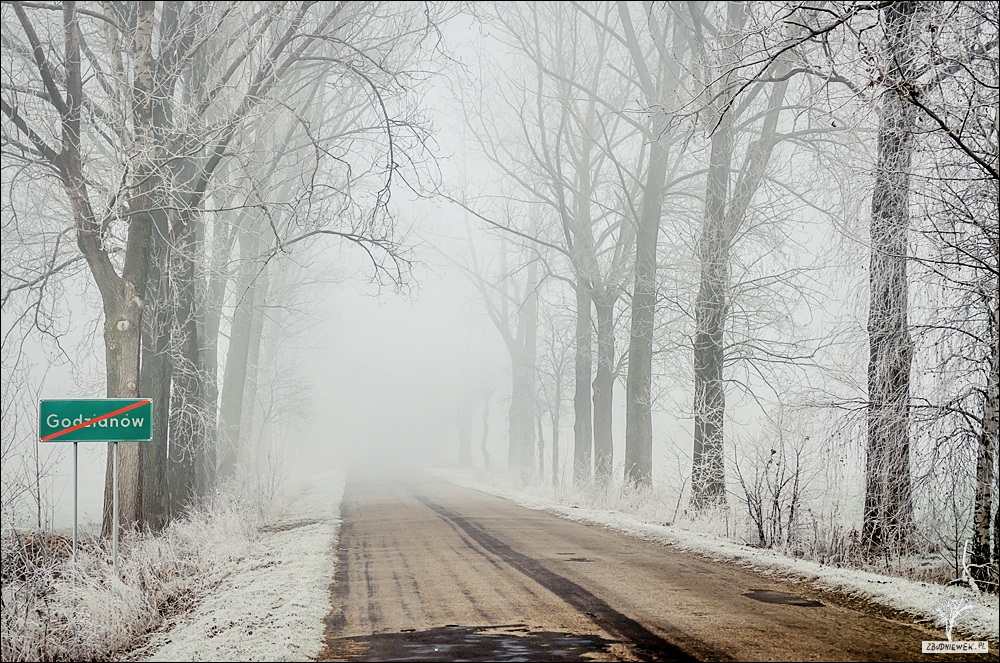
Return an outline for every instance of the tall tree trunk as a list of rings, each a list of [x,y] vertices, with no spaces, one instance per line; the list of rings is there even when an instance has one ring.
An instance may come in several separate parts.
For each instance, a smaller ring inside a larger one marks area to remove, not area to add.
[[[142,316],[149,271],[155,198],[153,194],[154,180],[153,151],[153,62],[151,46],[154,12],[154,2],[139,2],[134,40],[135,72],[133,83],[135,140],[128,236],[121,278],[109,279],[102,274],[104,265],[97,265],[94,256],[95,248],[90,242],[100,242],[99,235],[79,239],[102,294],[105,306],[104,334],[107,375],[107,397],[112,398],[135,398],[139,396]],[[121,527],[131,527],[141,522],[142,511],[140,443],[121,443],[119,451],[119,506]],[[79,78],[80,46],[74,6],[70,2],[65,8],[67,30],[68,96],[75,104],[82,95],[82,83]],[[112,463],[113,443],[109,448],[106,476],[102,535],[111,534],[113,496]],[[79,149],[79,107],[73,128],[67,131],[76,143],[75,150]],[[71,182],[83,182],[82,170],[68,175]],[[73,160],[72,168],[79,168],[79,161]]]
[[[652,367],[657,267],[657,248],[668,162],[667,146],[664,141],[667,128],[666,119],[654,111],[647,136],[651,141],[641,206],[636,228],[634,278],[631,306],[631,322],[626,383],[626,430],[624,466],[624,481],[634,486],[649,486],[652,481]],[[676,57],[671,65],[667,58],[662,58],[655,78],[648,66],[634,28],[628,3],[618,0],[617,6],[627,48],[646,102],[652,110],[661,102],[668,71],[673,81],[677,81]],[[651,33],[657,42],[660,53],[664,54],[663,33],[650,22]]]
[[[144,524],[155,532],[167,525],[170,516],[168,482],[168,429],[172,368],[173,363],[170,344],[173,310],[168,259],[167,235],[168,231],[166,215],[158,212],[152,242],[150,278],[147,288],[145,319],[147,324],[142,343],[141,392],[152,401],[153,416],[150,442],[140,445],[142,486],[142,519]]]
[[[525,455],[526,439],[529,433],[525,429],[526,413],[530,411],[529,401],[532,384],[525,379],[528,373],[525,358],[522,352],[515,350],[512,359],[511,401],[508,413],[509,427],[508,470],[517,473],[523,480],[523,465],[530,464],[531,455]]]
[[[524,431],[521,473],[522,483],[531,483],[535,477],[533,459],[535,447],[536,391],[537,387],[536,376],[537,353],[538,307],[538,261],[532,261],[528,268],[526,288],[526,298],[522,314],[525,323],[524,344],[523,348],[524,356],[524,384],[525,408],[522,414],[524,418],[522,426]]]
[[[788,63],[779,57],[770,73],[776,80],[770,87],[767,109],[757,138],[749,143],[740,169],[734,179],[732,169],[736,126],[739,122],[730,106],[732,90],[717,93],[714,108],[719,120],[712,136],[705,200],[705,213],[699,245],[700,281],[695,303],[696,328],[693,351],[694,377],[694,427],[691,508],[695,510],[726,506],[724,447],[724,427],[726,408],[724,371],[726,360],[725,329],[731,302],[730,265],[731,253],[736,236],[745,225],[748,210],[759,187],[778,139],[778,124],[788,85]],[[746,6],[740,3],[729,3],[727,10],[728,37],[723,38],[724,51],[734,48],[734,41],[747,23]]]
[[[912,27],[918,3],[904,0],[884,9],[886,37],[884,51],[886,90],[883,96],[878,139],[878,158],[871,210],[871,236],[869,332],[867,481],[862,536],[867,553],[872,557],[898,553],[908,547],[912,531],[912,505],[910,471],[909,410],[910,373],[912,346],[908,326],[907,240],[909,220],[909,182],[914,124],[914,110],[899,89],[913,80],[914,57]]]
[[[998,432],[1000,428],[1000,351],[997,334],[1000,329],[1000,312],[995,301],[992,313],[992,332],[990,359],[986,385],[983,417],[977,454],[976,488],[975,492],[971,560],[974,578],[983,583],[997,582],[998,576],[997,558],[1000,554],[995,545],[991,555],[990,544],[991,514],[994,488],[997,483]],[[996,593],[1000,587],[995,585],[989,588]]]
[[[172,517],[186,511],[195,495],[207,493],[207,485],[199,486],[197,467],[203,462],[206,410],[203,391],[205,382],[200,351],[197,315],[195,262],[200,250],[200,242],[197,235],[201,219],[189,214],[184,227],[181,231],[176,259],[179,285],[173,323],[181,338],[178,361],[175,367],[170,413],[168,483]]]
[[[484,469],[489,470],[491,467],[491,463],[487,445],[489,428],[489,411],[490,395],[487,395],[484,403],[482,420],[483,424],[483,430],[480,445],[480,449],[483,456]]]
[[[474,405],[472,383],[470,372],[463,367],[462,371],[461,388],[456,405],[456,425],[459,443],[458,454],[458,467],[466,468],[472,466],[472,421]],[[464,355],[467,360],[469,356],[469,344],[466,342]]]
[[[535,381],[537,345],[537,261],[532,261],[528,269],[524,302],[518,315],[517,332],[511,354],[513,371],[512,394],[510,413],[511,447],[508,468],[518,472],[522,484],[529,484],[533,477],[535,438]]]
[[[537,476],[544,481],[545,472],[544,471],[544,440],[542,424],[542,418],[541,413],[538,413],[536,418],[537,428]]]
[[[220,437],[219,432],[219,338],[226,286],[228,278],[224,265],[228,262],[235,242],[236,232],[234,224],[226,224],[222,234],[222,240],[214,243],[212,264],[208,271],[199,281],[204,289],[203,295],[195,301],[199,304],[195,316],[198,328],[196,337],[200,340],[198,374],[205,381],[201,388],[203,409],[203,442],[200,453],[195,457],[196,491],[198,495],[205,495],[210,488],[215,485],[218,475]],[[200,222],[196,226],[199,256],[204,256],[204,223]]]
[[[258,275],[255,291],[254,304],[252,312],[249,345],[247,357],[247,374],[240,429],[246,432],[260,430],[265,422],[257,420],[257,397],[260,378],[260,358],[265,320],[264,312],[271,285],[268,271],[266,267]],[[252,453],[256,456],[259,450],[255,447]]]
[[[108,398],[136,398],[140,396],[139,385],[140,345],[143,301],[136,288],[131,281],[123,281],[124,285],[111,315],[106,317],[104,337],[106,350],[107,386],[106,394]],[[128,528],[140,523],[142,514],[141,472],[140,443],[118,443],[118,481],[119,521],[121,528]],[[114,443],[109,443],[106,469],[102,537],[112,534],[114,485],[113,476],[113,463]],[[159,413],[154,412],[153,417],[159,417]]]
[[[171,519],[171,496],[169,488],[168,428],[170,419],[171,389],[175,348],[171,342],[179,274],[174,271],[178,265],[173,247],[177,242],[171,227],[184,214],[183,204],[171,199],[159,180],[156,184],[157,194],[161,201],[153,212],[153,225],[143,335],[140,391],[151,399],[153,415],[150,443],[140,444],[143,524],[155,532],[161,530]],[[157,147],[167,144],[172,127],[172,104],[177,76],[160,60],[155,69],[152,109],[152,129]],[[176,43],[181,2],[173,0],[164,3],[159,26],[159,51],[162,56]],[[183,183],[185,170],[191,166],[186,160],[170,160],[156,179],[167,178],[172,189]],[[167,213],[172,207],[180,211]]]
[[[555,373],[554,402],[551,412],[552,440],[552,461],[551,465],[552,477],[552,484],[554,488],[558,489],[560,485],[560,452],[559,448],[560,440],[561,416],[561,407],[563,395],[563,370],[561,366]]]
[[[594,461],[595,479],[598,485],[607,486],[612,479],[613,461],[613,441],[612,420],[615,350],[614,325],[614,305],[617,295],[602,292],[594,294],[594,304],[597,320],[597,352],[598,364],[593,386],[594,422]]]
[[[248,374],[248,365],[252,338],[254,309],[258,305],[257,296],[258,285],[257,268],[253,260],[257,252],[257,240],[246,230],[240,237],[240,254],[244,262],[235,294],[237,299],[231,329],[223,380],[220,403],[219,435],[217,453],[217,470],[219,479],[224,479],[232,474],[236,467],[243,433],[241,427]]]
[[[652,480],[652,368],[657,262],[657,247],[668,158],[666,148],[658,139],[665,127],[662,121],[656,121],[653,127],[650,153],[636,238],[633,294],[631,304],[631,323],[626,384],[625,480],[636,486],[649,486]]]
[[[184,226],[180,231],[180,269],[183,286],[179,291],[175,325],[182,335],[180,369],[175,377],[174,404],[175,421],[171,423],[171,497],[175,511],[182,512],[195,497],[208,495],[215,482],[218,399],[218,337],[227,276],[225,266],[229,260],[235,237],[235,227],[217,214],[211,264],[206,249],[207,228],[204,215],[207,181],[197,190],[201,174],[195,158],[186,158],[180,161],[182,188],[186,215]],[[213,67],[210,53],[196,49],[191,58],[191,68],[182,81],[183,104],[193,105],[205,98],[205,83]],[[203,149],[200,156],[207,156],[207,150]]]
[[[593,359],[592,351],[591,298],[590,289],[585,280],[578,277],[576,287],[576,310],[575,355],[574,428],[575,437],[574,441],[573,476],[575,484],[587,485],[593,480],[591,476],[593,429],[591,394],[592,365]]]
[[[724,327],[728,309],[730,233],[727,223],[727,205],[733,144],[731,115],[725,113],[712,137],[709,170],[706,187],[706,211],[699,247],[700,269],[700,285],[695,304],[696,328],[694,347],[694,435],[691,508],[697,510],[725,504],[724,447],[725,394],[723,377],[724,359]]]

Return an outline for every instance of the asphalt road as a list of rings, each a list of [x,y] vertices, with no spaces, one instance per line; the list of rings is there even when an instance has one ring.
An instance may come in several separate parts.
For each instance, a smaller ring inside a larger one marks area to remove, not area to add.
[[[334,609],[327,619],[326,648],[318,660],[467,661],[621,660],[628,661],[808,661],[941,660],[940,655],[921,655],[921,640],[945,640],[944,633],[910,624],[852,600],[814,591],[802,584],[779,581],[734,565],[721,563],[595,526],[572,522],[419,473],[382,478],[349,476],[343,502],[338,569],[331,589]]]

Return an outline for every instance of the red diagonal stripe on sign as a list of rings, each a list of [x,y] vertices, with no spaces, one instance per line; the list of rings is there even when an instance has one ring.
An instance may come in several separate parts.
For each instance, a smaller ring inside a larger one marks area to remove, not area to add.
[[[41,438],[41,441],[47,441],[87,426],[93,423],[101,421],[121,414],[151,402],[148,398],[136,402],[114,411],[89,420]]]

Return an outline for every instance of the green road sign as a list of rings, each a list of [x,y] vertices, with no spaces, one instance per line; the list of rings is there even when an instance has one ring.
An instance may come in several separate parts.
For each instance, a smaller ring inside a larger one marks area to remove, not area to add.
[[[39,405],[39,438],[43,442],[115,441],[149,441],[151,437],[152,421],[152,407],[150,399],[94,399],[90,400],[40,400]]]

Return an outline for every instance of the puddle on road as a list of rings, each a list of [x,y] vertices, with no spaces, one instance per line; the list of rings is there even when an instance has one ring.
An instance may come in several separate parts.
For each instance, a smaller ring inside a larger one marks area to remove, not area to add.
[[[755,589],[742,595],[761,602],[776,604],[789,605],[801,607],[825,607],[822,602],[797,596],[783,592],[774,590]]]
[[[577,553],[569,552],[560,552],[556,554],[565,558],[561,561],[576,562],[593,562],[594,560],[585,557],[577,556],[573,556]]]
[[[618,642],[591,635],[580,635],[550,631],[532,631],[520,624],[496,627],[450,625],[422,631],[407,630],[397,633],[387,633],[337,639],[329,642],[332,658],[328,660],[363,661],[496,661],[502,662],[587,660],[587,655],[604,654],[601,658],[606,660],[610,646]]]

